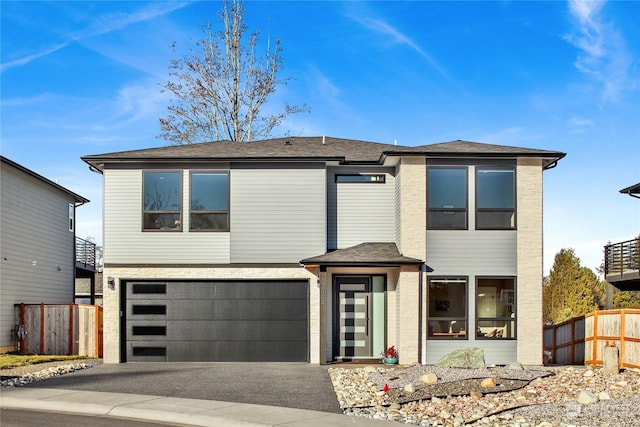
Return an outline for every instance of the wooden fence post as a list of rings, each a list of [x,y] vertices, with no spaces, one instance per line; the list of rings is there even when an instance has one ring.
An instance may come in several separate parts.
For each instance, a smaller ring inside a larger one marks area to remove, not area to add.
[[[596,310],[593,314],[593,331],[592,354],[592,366],[596,366],[597,362],[597,358],[598,330],[598,313]]]
[[[20,307],[20,324],[18,328],[22,327],[24,331],[24,332],[26,332],[25,315],[25,304],[21,302]],[[26,352],[25,347],[26,341],[25,337],[27,337],[25,333],[24,333],[19,336],[20,341],[19,344],[20,348],[20,352],[21,354],[25,354]]]
[[[626,331],[625,324],[626,320],[625,318],[626,310],[622,309],[620,312],[620,335],[619,364],[619,368],[624,367],[625,365],[625,339]]]
[[[99,306],[95,304],[94,323],[95,326],[94,331],[94,357],[98,358],[99,356]]]
[[[74,304],[70,302],[69,307],[69,342],[68,355],[73,355],[74,345]]]
[[[40,354],[45,354],[45,304],[41,302],[41,308],[40,312],[41,316],[40,323]]]

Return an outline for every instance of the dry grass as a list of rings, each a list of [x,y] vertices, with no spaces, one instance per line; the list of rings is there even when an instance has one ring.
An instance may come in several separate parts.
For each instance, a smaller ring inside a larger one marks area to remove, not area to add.
[[[86,356],[73,356],[41,355],[26,355],[2,354],[0,357],[0,370],[13,368],[30,365],[50,362],[71,360],[88,359]]]

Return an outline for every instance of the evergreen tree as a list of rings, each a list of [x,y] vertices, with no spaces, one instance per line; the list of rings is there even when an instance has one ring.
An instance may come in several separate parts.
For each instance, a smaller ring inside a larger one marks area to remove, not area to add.
[[[576,316],[580,316],[604,307],[606,295],[604,282],[598,279],[597,275],[590,269],[580,265],[580,260],[575,254],[574,249],[561,249],[556,255],[549,277],[545,279],[543,294],[543,317],[546,322],[558,323]]]

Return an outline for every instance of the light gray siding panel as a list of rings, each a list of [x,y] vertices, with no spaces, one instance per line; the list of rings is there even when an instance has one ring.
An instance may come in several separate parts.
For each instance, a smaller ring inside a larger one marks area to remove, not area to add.
[[[69,203],[74,203],[73,197],[7,164],[3,164],[0,170],[0,248],[2,259],[0,281],[0,346],[8,346],[16,344],[12,330],[15,323],[13,304],[18,303],[73,303],[75,234],[69,230]]]
[[[274,165],[271,169],[246,167],[231,170],[231,263],[296,263],[303,258],[323,254],[326,250],[326,244],[325,169],[320,167],[288,169]]]
[[[393,169],[353,168],[330,168],[327,173],[328,235],[328,249],[340,249],[350,247],[365,242],[394,242],[396,238],[396,210],[395,206],[396,190],[395,178],[393,174]],[[335,174],[350,174],[352,173],[362,173],[385,174],[385,183],[335,183]]]
[[[465,275],[471,272],[476,275],[496,275],[515,276],[517,272],[516,251],[516,231],[504,230],[463,231],[429,230],[427,234],[427,264],[434,269],[434,274]]]
[[[183,171],[183,232],[142,232],[142,170],[121,170],[105,169],[104,174],[104,262],[109,263],[172,264],[189,263],[193,264],[206,263],[229,263],[230,232],[189,232],[188,213],[184,208],[188,206],[189,188],[189,171]]]
[[[486,364],[506,365],[517,361],[517,341],[513,340],[484,340],[480,341],[462,340],[431,340],[426,342],[426,365],[432,365],[439,361],[445,355],[459,349],[475,347],[482,348],[484,351],[485,360]]]

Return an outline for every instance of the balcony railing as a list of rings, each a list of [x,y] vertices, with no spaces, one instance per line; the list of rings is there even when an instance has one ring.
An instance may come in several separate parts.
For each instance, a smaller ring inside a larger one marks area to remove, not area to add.
[[[605,278],[608,282],[631,281],[636,281],[640,280],[640,237],[634,239],[605,246]]]
[[[88,270],[95,270],[96,266],[96,244],[90,241],[80,238],[76,237],[75,243],[76,249],[76,266]]]

